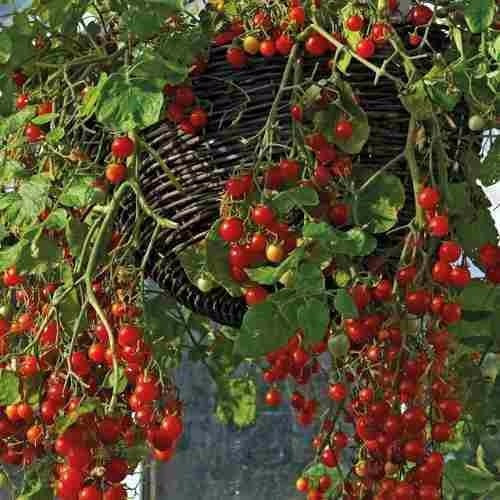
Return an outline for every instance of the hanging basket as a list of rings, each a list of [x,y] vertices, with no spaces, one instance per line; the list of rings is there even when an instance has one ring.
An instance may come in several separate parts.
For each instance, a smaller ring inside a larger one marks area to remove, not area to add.
[[[219,214],[220,200],[226,181],[237,167],[252,167],[253,149],[244,140],[255,136],[264,126],[279,86],[287,60],[282,57],[267,59],[260,57],[251,58],[249,65],[241,70],[233,70],[225,60],[226,46],[211,50],[208,71],[192,82],[197,98],[210,102],[212,107],[208,126],[202,136],[188,136],[178,132],[177,127],[166,121],[145,131],[143,137],[165,162],[181,183],[183,190],[178,191],[154,158],[146,154],[142,163],[140,182],[147,201],[155,212],[178,223],[180,228],[173,230],[163,230],[158,236],[149,260],[147,272],[161,287],[190,309],[221,324],[239,327],[247,307],[242,299],[231,297],[223,288],[204,293],[190,283],[177,257],[178,253],[192,244],[202,241]],[[406,144],[409,115],[401,103],[395,85],[390,79],[382,77],[374,86],[374,73],[356,60],[350,64],[348,80],[367,114],[371,129],[369,140],[357,159],[356,168],[375,168],[384,165],[402,152]],[[285,143],[291,132],[291,123],[289,110],[290,94],[285,92],[278,113],[280,136]],[[408,194],[409,208],[401,211],[400,218],[409,220],[413,195],[409,175],[405,170],[405,163],[394,164],[391,171],[399,176]],[[328,78],[327,60],[321,61],[305,58],[302,62],[305,74],[311,74],[315,69],[315,79]],[[135,204],[131,202],[125,206],[122,221],[129,228],[135,220]],[[148,219],[142,226],[142,239],[145,250],[153,232],[154,222]],[[431,36],[433,47],[438,48],[446,42],[446,36],[438,31]],[[388,54],[380,50],[372,61],[380,67]],[[403,77],[404,69],[391,63],[387,69],[393,74]],[[401,35],[405,36],[407,29],[401,27]]]

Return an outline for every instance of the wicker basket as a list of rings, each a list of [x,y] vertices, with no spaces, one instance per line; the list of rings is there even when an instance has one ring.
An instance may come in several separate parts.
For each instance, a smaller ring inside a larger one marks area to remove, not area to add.
[[[199,98],[209,101],[213,106],[208,127],[202,136],[188,136],[180,134],[175,127],[166,121],[145,131],[144,137],[164,160],[183,186],[183,192],[177,190],[153,158],[146,154],[142,165],[140,182],[148,203],[159,214],[179,223],[179,229],[163,231],[159,236],[149,260],[148,274],[161,286],[187,307],[220,323],[236,327],[240,325],[246,308],[242,299],[230,297],[222,288],[204,294],[191,284],[181,266],[176,254],[190,245],[202,240],[218,215],[220,198],[226,181],[236,167],[251,166],[252,153],[240,138],[251,138],[263,127],[276,94],[287,61],[283,58],[264,59],[256,56],[244,70],[232,70],[225,59],[226,47],[220,47],[211,51],[208,71],[194,81],[195,92]],[[381,78],[377,85],[373,84],[373,73],[360,63],[353,62],[350,67],[349,82],[360,99],[371,125],[371,135],[359,158],[359,168],[381,166],[401,153],[405,146],[409,116],[399,100],[394,84],[388,78]],[[285,94],[278,115],[280,122],[280,135],[286,140],[290,133],[289,96]],[[135,204],[127,203],[122,219],[126,226],[133,223]],[[405,171],[405,164],[393,166],[410,194],[410,180]],[[145,248],[155,226],[150,219],[143,223],[143,239]],[[317,62],[306,58],[303,62],[305,75],[311,73]],[[326,64],[320,64],[316,78],[328,76]],[[375,64],[381,65],[386,54],[380,52],[372,59]],[[402,68],[391,63],[388,69],[393,74],[402,74]],[[444,37],[437,32],[437,43],[443,43]]]

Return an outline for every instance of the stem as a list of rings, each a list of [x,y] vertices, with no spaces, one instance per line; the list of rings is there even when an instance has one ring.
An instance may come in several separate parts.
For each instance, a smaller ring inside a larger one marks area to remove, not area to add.
[[[109,346],[112,353],[112,394],[109,407],[112,412],[116,403],[118,389],[117,391],[118,377],[118,363],[115,348],[115,340],[111,326],[103,310],[99,304],[96,296],[92,287],[92,278],[97,268],[100,252],[106,240],[108,230],[119,207],[121,200],[129,187],[128,183],[124,183],[116,191],[110,204],[108,212],[100,228],[95,242],[90,255],[86,271],[84,277],[85,286],[89,304],[93,307],[106,330],[108,335]]]
[[[420,182],[418,164],[416,159],[414,142],[416,130],[416,119],[411,115],[409,125],[405,153],[406,160],[410,171],[414,194],[416,214],[416,223],[418,228],[422,228],[424,224],[424,220],[423,211],[418,202],[418,196],[420,189]]]
[[[358,190],[358,194],[364,191],[378,176],[386,170],[393,166],[404,158],[405,158],[405,153],[404,151],[388,162],[382,167],[375,172]]]
[[[138,201],[140,206],[146,215],[152,218],[161,228],[177,229],[179,224],[167,218],[162,217],[156,214],[153,210],[148,204],[136,180],[129,180],[125,186],[131,188],[134,192]]]
[[[274,125],[279,106],[283,93],[284,93],[291,75],[292,70],[296,61],[297,53],[300,45],[296,43],[293,47],[290,54],[283,74],[282,79],[271,108],[266,122],[262,130],[264,137],[261,145],[261,149],[258,158],[258,164],[262,158],[264,150],[272,144],[272,129]]]
[[[164,172],[168,177],[173,184],[179,191],[183,191],[183,188],[177,178],[160,155],[159,155],[157,151],[144,140],[142,138],[138,138],[141,146],[156,160]]]
[[[338,50],[344,50],[349,53],[352,57],[364,65],[371,70],[378,76],[385,76],[391,80],[400,88],[404,86],[404,82],[400,79],[387,72],[384,68],[381,68],[362,57],[345,45],[337,40],[332,36],[329,33],[316,23],[312,24],[312,28],[324,37],[324,38],[337,47]]]

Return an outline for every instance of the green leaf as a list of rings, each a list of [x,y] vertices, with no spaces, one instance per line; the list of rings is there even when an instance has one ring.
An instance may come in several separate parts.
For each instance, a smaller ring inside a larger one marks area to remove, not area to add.
[[[199,244],[197,245],[193,245],[185,249],[178,254],[179,259],[186,274],[193,285],[198,286],[198,281],[201,279],[211,279],[211,276],[208,270],[207,261],[207,252],[205,244]],[[217,283],[212,279],[213,285],[211,289],[216,287]]]
[[[238,427],[246,427],[255,423],[256,419],[256,407],[257,391],[255,383],[252,379],[246,378],[234,378],[228,379],[222,378],[218,380],[216,416],[224,424],[232,423]]]
[[[298,290],[302,293],[315,292],[321,291],[325,289],[325,278],[320,266],[312,262],[303,262],[300,266],[296,275],[294,284],[294,288]]]
[[[338,79],[335,83],[339,97],[339,107],[334,102],[327,109],[314,114],[314,123],[317,129],[322,132],[329,141],[334,143],[341,149],[347,153],[352,154],[356,154],[360,153],[370,134],[370,127],[368,121],[367,115],[354,99],[354,95],[349,84]],[[335,131],[335,125],[340,119],[344,117],[345,112],[349,113],[350,119],[353,126],[353,135],[348,139],[342,139],[336,136]]]
[[[14,114],[9,116],[1,121],[0,126],[0,140],[5,138],[9,135],[13,133],[18,132],[36,115],[36,106],[28,106],[20,111]]]
[[[398,219],[398,214],[405,202],[405,190],[399,178],[392,174],[381,174],[374,179],[359,195],[354,208],[357,214],[359,224],[367,226],[369,230],[375,233],[380,233],[385,232],[392,228],[396,223]]]
[[[293,290],[283,289],[269,297],[266,301],[251,307],[245,314],[240,332],[235,345],[235,352],[246,357],[257,358],[266,354],[285,344],[292,335],[294,335],[299,326],[298,310],[305,301]]]
[[[293,208],[297,207],[305,210],[305,207],[317,206],[319,203],[319,197],[315,189],[305,186],[299,186],[279,193],[272,201],[272,205],[279,214],[288,214]]]
[[[330,310],[326,302],[315,298],[312,298],[308,300],[306,299],[304,304],[299,309],[298,316],[303,327],[304,337],[305,342],[310,345],[321,341],[325,336],[330,320]]]
[[[466,214],[462,217],[458,218],[454,221],[458,241],[462,246],[468,256],[476,256],[478,251],[481,246],[487,243],[492,243],[496,244],[498,240],[498,234],[494,220],[489,210],[485,208],[479,208]]]
[[[500,140],[496,137],[488,152],[488,153],[483,162],[480,169],[480,173],[479,177],[482,183],[486,186],[491,186],[495,184],[500,181]]]
[[[99,407],[99,401],[96,399],[88,399],[79,404],[76,409],[67,414],[62,415],[58,417],[55,423],[55,430],[56,434],[60,435],[68,429],[77,422],[80,417],[87,414],[92,413]]]
[[[67,221],[66,227],[65,229],[66,233],[66,237],[71,253],[72,257],[79,257],[89,230],[89,226],[78,219],[73,217]]]
[[[76,290],[73,290],[66,294],[59,305],[58,310],[63,327],[68,331],[73,332],[81,310],[81,305]],[[78,332],[83,332],[88,326],[88,322],[86,316],[84,315],[78,329]],[[65,288],[60,287],[61,293],[66,292]]]
[[[101,72],[98,82],[95,86],[90,88],[86,93],[84,97],[82,105],[80,108],[80,116],[84,117],[88,117],[94,114],[98,102],[101,96],[102,90],[107,82],[108,78],[107,74]]]
[[[335,309],[345,318],[358,318],[359,314],[358,310],[354,301],[350,294],[344,289],[339,289],[336,293],[334,304]]]
[[[68,222],[68,213],[63,208],[58,208],[50,213],[45,223],[45,224],[48,229],[63,230],[67,226]]]
[[[140,442],[132,446],[126,446],[122,451],[121,455],[126,459],[128,463],[132,465],[131,470],[135,469],[138,464],[150,456],[151,452],[149,447],[146,442]]]
[[[29,175],[26,169],[21,163],[16,160],[10,159],[4,159],[0,166],[0,182],[6,184],[10,183],[16,179],[23,179]]]
[[[123,366],[119,365],[116,371],[113,369],[109,370],[104,378],[103,387],[110,389],[113,389],[113,387],[116,383],[116,390],[118,394],[123,393],[127,387],[128,383],[128,379],[125,372]]]
[[[468,311],[489,311],[493,312],[500,308],[500,291],[499,287],[480,279],[474,279],[460,292],[459,300],[463,310]]]
[[[205,243],[206,245],[206,264],[208,271],[215,281],[229,292],[234,297],[242,296],[241,287],[236,283],[235,283],[230,273],[228,262],[228,245],[220,240],[211,239],[207,239]]]
[[[59,113],[47,113],[34,117],[31,121],[31,123],[38,125],[43,125],[49,123],[53,120],[59,116]]]
[[[6,64],[10,59],[13,47],[12,41],[9,35],[6,31],[0,31],[0,64]]]
[[[497,484],[494,477],[491,473],[480,470],[480,469],[467,464],[459,460],[451,460],[446,463],[445,471],[445,475],[458,490],[474,493],[478,495],[486,493]]]
[[[158,341],[169,342],[183,335],[186,331],[186,327],[184,321],[174,300],[169,298],[163,294],[155,294],[144,301],[144,328],[147,336],[153,344]]]
[[[60,203],[65,206],[76,208],[83,208],[94,203],[98,203],[104,200],[104,193],[93,185],[96,177],[84,175],[85,176],[79,176],[75,178],[70,182],[69,182],[60,198]]]
[[[5,406],[19,402],[21,398],[20,389],[20,381],[18,377],[15,373],[10,371],[2,370],[0,373],[0,405]]]
[[[124,77],[118,75],[110,78],[105,83],[102,89],[96,112],[98,121],[104,125],[114,130],[126,132],[145,128],[159,121],[164,100],[164,96],[162,92],[146,80],[135,79],[129,82]]]
[[[431,100],[440,107],[449,112],[453,111],[453,110],[461,100],[462,93],[458,87],[454,84],[453,74],[451,70],[437,63],[423,78],[425,89]]]
[[[14,96],[17,90],[15,84],[12,80],[7,72],[2,72],[0,75],[0,115],[9,115],[13,112],[14,108]],[[2,125],[0,125],[0,132],[2,129]]]
[[[37,174],[22,183],[18,191],[21,201],[18,221],[33,222],[44,209],[47,205],[50,186],[50,181],[44,174]]]
[[[324,222],[319,223],[309,222],[304,225],[303,234],[305,238],[310,238],[319,242],[333,254],[342,254],[352,256],[362,256],[369,255],[376,247],[376,239],[368,233],[358,228],[354,228],[346,232],[341,231],[333,228],[328,224]]]
[[[36,477],[33,481],[29,481],[25,486],[21,495],[16,498],[16,500],[54,500],[54,493],[52,489],[49,484],[49,476],[46,477],[47,481],[43,481],[40,477]]]
[[[495,0],[469,0],[464,10],[465,19],[472,33],[480,33],[486,31],[491,25],[495,17],[496,7]]]
[[[48,132],[46,136],[46,141],[51,144],[56,144],[62,140],[64,138],[65,134],[65,130],[61,127],[57,127]]]
[[[288,257],[277,267],[267,266],[260,267],[253,269],[246,269],[247,274],[251,280],[263,285],[273,285],[277,283],[286,272],[292,271],[297,269],[300,262],[303,258],[305,254],[305,247],[299,247],[290,253]]]
[[[423,80],[420,80],[407,88],[406,93],[401,95],[400,96],[401,101],[408,112],[414,116],[416,120],[423,121],[429,119],[433,113],[433,108],[432,103],[426,91],[425,85]]]

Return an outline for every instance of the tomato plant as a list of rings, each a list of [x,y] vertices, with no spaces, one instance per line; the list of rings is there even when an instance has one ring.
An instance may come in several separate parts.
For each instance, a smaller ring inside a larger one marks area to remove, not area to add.
[[[256,418],[255,382],[231,375],[244,358],[261,367],[267,406],[276,407],[288,400],[285,381],[293,385],[290,402],[300,427],[316,427],[311,463],[297,480],[297,489],[312,499],[456,498],[460,494],[492,498],[499,493],[498,454],[482,430],[496,426],[500,397],[498,324],[500,269],[498,233],[478,181],[488,187],[499,181],[499,144],[492,131],[498,124],[498,14],[495,0],[467,2],[414,2],[406,12],[398,1],[213,1],[195,15],[178,1],[74,2],[36,2],[18,12],[0,33],[0,247],[0,462],[24,471],[24,481],[14,487],[19,498],[126,499],[125,477],[148,455],[159,461],[170,461],[183,434],[184,408],[171,374],[185,353],[209,366],[219,389],[216,414],[221,420],[247,426]],[[144,154],[154,157],[174,188],[182,190],[182,183],[144,136],[144,130],[163,121],[180,135],[204,137],[213,115],[211,103],[197,95],[196,78],[210,69],[210,45],[219,47],[229,80],[251,69],[257,57],[273,65],[283,61],[283,73],[263,128],[255,137],[245,139],[255,153],[226,180],[219,214],[205,240],[178,253],[189,279],[203,294],[221,286],[248,306],[239,330],[210,324],[146,284],[148,262],[157,240],[179,225],[149,205],[140,185]],[[372,148],[381,124],[370,123],[364,99],[353,90],[354,61],[373,74],[373,88],[382,85],[405,111],[397,126],[407,135],[403,149],[384,165]],[[120,207],[132,197],[138,213],[130,228],[120,226]],[[153,223],[149,245],[140,244],[142,220]],[[290,135],[281,135],[281,110],[289,110]],[[306,61],[317,68],[305,75]],[[489,150],[479,154],[486,138]],[[317,70],[329,72],[319,80]]]

